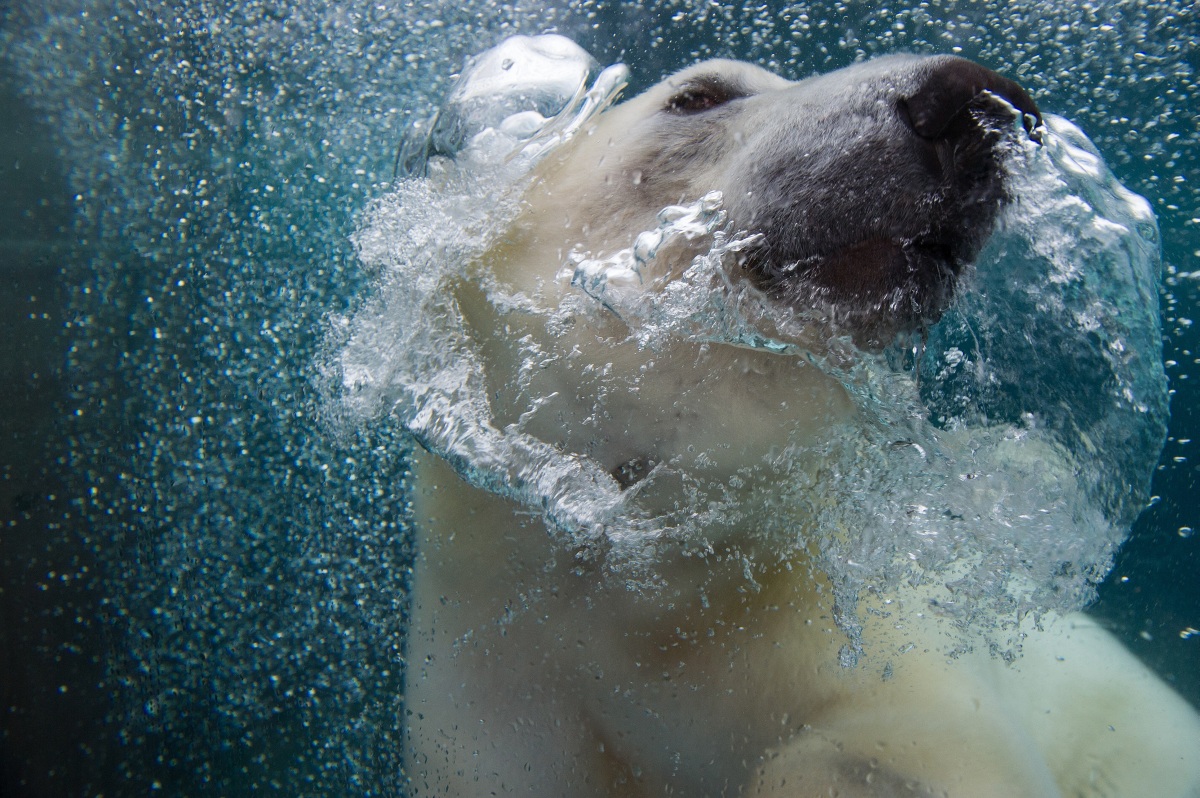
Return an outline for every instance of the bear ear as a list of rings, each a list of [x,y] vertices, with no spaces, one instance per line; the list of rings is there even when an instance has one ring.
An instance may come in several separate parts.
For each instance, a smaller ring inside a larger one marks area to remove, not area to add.
[[[718,107],[732,100],[747,96],[748,92],[742,87],[734,84],[718,74],[703,74],[690,77],[675,90],[665,103],[663,110],[668,113],[679,115],[693,115]]]

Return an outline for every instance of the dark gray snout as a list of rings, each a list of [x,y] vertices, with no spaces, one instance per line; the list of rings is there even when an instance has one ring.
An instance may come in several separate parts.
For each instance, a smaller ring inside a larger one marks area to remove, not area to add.
[[[952,301],[965,266],[973,261],[994,228],[997,214],[1008,199],[1004,164],[1019,118],[1031,138],[1038,141],[1042,116],[1030,95],[1015,82],[966,59],[949,56],[922,58],[900,56],[860,64],[826,78],[798,84],[775,101],[776,107],[821,108],[820,116],[795,114],[778,142],[753,154],[745,183],[752,188],[733,202],[733,216],[764,235],[762,247],[744,253],[742,267],[765,291],[798,307],[822,307],[865,347],[882,347],[899,332],[918,330],[936,321]]]

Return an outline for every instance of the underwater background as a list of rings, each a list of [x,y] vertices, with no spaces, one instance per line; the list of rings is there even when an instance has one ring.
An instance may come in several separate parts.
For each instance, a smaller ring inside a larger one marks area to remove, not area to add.
[[[406,582],[412,556],[406,525],[406,437],[389,418],[351,426],[329,422],[322,354],[335,316],[354,312],[368,281],[350,242],[360,211],[389,188],[399,138],[410,120],[428,118],[466,58],[514,33],[559,32],[576,40],[602,63],[629,63],[634,93],[676,69],[708,56],[742,57],[796,79],[888,52],[956,52],[1018,79],[1045,109],[1084,128],[1123,183],[1149,200],[1159,218],[1164,257],[1163,346],[1172,393],[1169,435],[1145,510],[1091,610],[1192,703],[1200,707],[1200,505],[1194,440],[1200,435],[1200,194],[1200,15],[1190,2],[927,2],[909,8],[857,2],[766,4],[746,9],[709,2],[458,3],[78,0],[0,3],[0,431],[0,795],[395,795],[405,792],[400,756]]]

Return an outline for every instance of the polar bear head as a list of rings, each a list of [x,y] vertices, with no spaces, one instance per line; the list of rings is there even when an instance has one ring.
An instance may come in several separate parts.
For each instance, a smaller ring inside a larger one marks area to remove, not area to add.
[[[594,128],[548,162],[525,223],[539,239],[573,242],[599,252],[637,231],[652,228],[655,214],[665,206],[693,200],[712,190],[723,192],[730,228],[760,235],[757,244],[739,254],[738,270],[770,295],[798,307],[821,307],[843,322],[861,344],[879,345],[894,333],[935,321],[953,295],[957,277],[987,238],[1005,196],[1001,145],[1018,115],[1034,136],[1041,119],[1033,101],[1017,83],[959,57],[891,56],[794,83],[750,64],[725,60],[706,61],[678,73],[604,114]]]

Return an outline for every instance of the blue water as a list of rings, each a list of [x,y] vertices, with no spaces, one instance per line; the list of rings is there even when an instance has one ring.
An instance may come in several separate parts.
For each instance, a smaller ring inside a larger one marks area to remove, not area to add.
[[[1200,313],[1200,130],[1194,107],[1200,58],[1200,19],[1188,2],[1067,4],[935,2],[916,10],[865,3],[819,3],[741,11],[701,3],[459,4],[418,14],[400,3],[138,2],[60,2],[0,9],[0,148],[0,327],[4,332],[0,500],[2,578],[0,794],[7,795],[195,795],[273,792],[284,795],[400,794],[404,594],[411,554],[405,526],[405,437],[392,419],[350,424],[331,417],[323,355],[338,315],[353,313],[371,283],[348,241],[361,210],[387,190],[400,133],[412,119],[427,117],[465,57],[512,33],[554,29],[579,41],[603,63],[629,63],[635,92],[673,69],[710,54],[746,58],[796,78],[890,51],[958,52],[1020,79],[1044,109],[1068,117],[1088,132],[1121,181],[1150,201],[1159,218],[1166,271],[1161,300],[1172,421],[1151,494],[1093,609],[1150,665],[1200,707],[1200,550],[1195,443],[1200,437],[1200,333],[1192,322]]]

